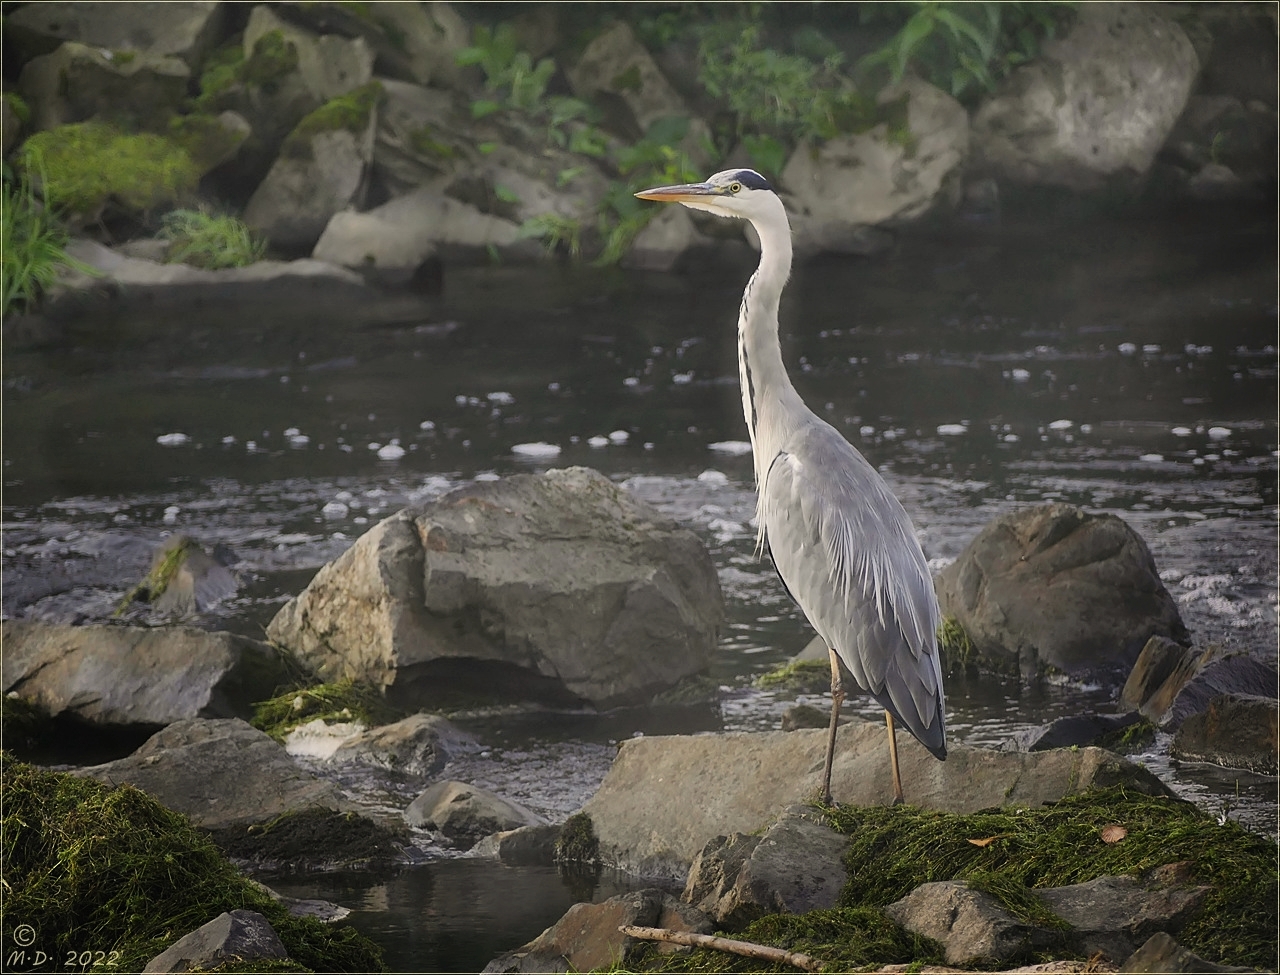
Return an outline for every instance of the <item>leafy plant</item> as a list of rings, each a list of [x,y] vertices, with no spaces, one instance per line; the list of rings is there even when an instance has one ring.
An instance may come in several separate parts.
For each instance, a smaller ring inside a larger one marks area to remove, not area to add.
[[[957,98],[974,98],[991,89],[1014,68],[1038,55],[1043,39],[1055,37],[1076,5],[1066,2],[963,3],[932,0],[907,4],[865,5],[865,20],[876,16],[907,17],[900,30],[882,48],[860,60],[858,71],[887,70],[890,82],[899,81],[910,67]]]
[[[582,229],[580,221],[557,213],[545,213],[530,218],[523,223],[519,232],[519,237],[541,239],[549,253],[555,253],[563,247],[573,260],[581,256],[581,239]]]
[[[262,258],[266,249],[265,242],[256,238],[242,221],[232,216],[215,215],[203,210],[180,209],[171,212],[162,219],[161,237],[171,242],[167,256],[169,263],[183,263],[206,269],[215,269],[247,266]]]
[[[877,122],[875,102],[858,92],[841,70],[841,55],[835,52],[818,62],[799,54],[787,54],[763,47],[759,23],[739,20],[708,25],[699,32],[699,79],[710,95],[723,99],[733,113],[736,127],[732,134],[736,139],[750,132],[793,141],[812,135],[828,139],[842,132],[861,131]]]
[[[32,178],[16,181],[5,181],[0,202],[0,262],[3,314],[20,307],[33,305],[55,281],[59,267],[66,266],[94,274],[92,269],[70,257],[64,250],[70,238],[42,199],[38,199]],[[36,156],[28,164],[37,173],[43,171]]]
[[[475,101],[472,107],[473,116],[479,118],[503,107],[530,111],[540,106],[548,83],[557,68],[552,58],[541,58],[536,64],[528,53],[519,49],[516,33],[511,24],[503,23],[492,29],[481,25],[475,28],[473,45],[458,51],[455,58],[459,65],[479,65],[485,73],[487,89],[499,97]]]

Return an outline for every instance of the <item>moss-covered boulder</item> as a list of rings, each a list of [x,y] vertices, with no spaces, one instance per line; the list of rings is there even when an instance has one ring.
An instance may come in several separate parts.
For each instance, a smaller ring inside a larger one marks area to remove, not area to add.
[[[8,945],[15,943],[14,928],[23,923],[39,933],[41,950],[56,958],[76,956],[90,944],[115,971],[137,971],[185,934],[228,911],[250,909],[267,918],[298,970],[362,972],[384,970],[379,947],[349,927],[326,926],[313,918],[296,917],[236,869],[190,821],[131,785],[111,786],[61,773],[42,770],[0,754],[0,779],[3,783],[3,855],[6,891],[2,936]]]
[[[279,249],[298,253],[310,251],[335,213],[359,203],[366,183],[366,174],[372,159],[377,104],[382,85],[372,82],[349,93],[332,99],[303,118],[281,145],[280,154],[247,205],[243,220]]]
[[[110,206],[135,215],[175,206],[194,193],[201,170],[187,153],[170,139],[150,133],[129,134],[112,125],[96,121],[61,126],[32,136],[16,151],[17,166],[40,182],[47,203],[66,214],[85,221],[98,220]]]

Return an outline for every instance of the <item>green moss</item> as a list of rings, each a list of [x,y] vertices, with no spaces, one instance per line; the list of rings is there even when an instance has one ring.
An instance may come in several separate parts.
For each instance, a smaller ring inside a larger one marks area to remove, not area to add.
[[[247,84],[268,88],[280,79],[296,70],[298,63],[298,52],[295,44],[287,40],[280,28],[265,33],[255,42],[251,53],[236,70],[236,79]]]
[[[978,878],[1000,896],[991,875],[997,875],[1007,891],[1010,883],[1029,888],[1065,886],[1107,875],[1138,874],[1169,862],[1191,861],[1193,882],[1213,887],[1201,913],[1184,928],[1178,940],[1204,957],[1274,971],[1277,959],[1277,862],[1275,845],[1228,821],[1224,826],[1186,802],[1131,793],[1117,786],[1069,797],[1047,807],[1030,810],[991,810],[963,816],[908,807],[884,808],[839,807],[828,812],[831,825],[852,838],[845,862],[850,879],[841,897],[846,906],[881,907],[899,899],[923,882]],[[1129,831],[1123,841],[1108,845],[1101,840],[1101,828],[1116,822]],[[995,837],[992,842],[980,847],[968,841]]]
[[[194,103],[197,111],[210,111],[218,106],[221,97],[241,80],[240,71],[245,60],[242,40],[237,37],[212,53],[205,61],[199,81],[199,94]]]
[[[229,129],[223,125],[217,116],[209,113],[196,112],[191,114],[171,117],[168,128],[169,138],[187,153],[198,167],[205,172],[230,155],[246,139],[246,133]]]
[[[24,125],[30,123],[30,110],[27,104],[16,91],[8,91],[3,93],[3,97],[20,122]]]
[[[959,622],[953,617],[945,617],[939,627],[937,634],[938,645],[944,672],[949,674],[966,672],[975,666],[975,651],[971,640]]]
[[[118,66],[124,66],[133,62],[136,57],[136,52],[131,50],[121,50],[112,52],[110,59],[112,63]]]
[[[6,893],[2,937],[11,945],[17,924],[28,924],[38,932],[40,949],[54,958],[64,958],[89,946],[111,954],[113,971],[137,971],[177,939],[227,911],[242,908],[257,911],[269,920],[298,968],[275,970],[384,971],[380,948],[353,929],[328,927],[312,918],[296,918],[243,875],[186,819],[130,785],[110,788],[94,781],[39,769],[0,753],[4,801],[2,843]]]
[[[327,722],[346,722],[359,720],[369,727],[390,723],[403,717],[403,713],[389,704],[377,688],[348,679],[336,682],[292,689],[263,702],[257,702],[251,724],[279,741],[283,741],[288,732],[299,725],[319,718]]]
[[[28,750],[37,748],[49,740],[52,734],[52,718],[46,709],[37,702],[29,700],[12,692],[0,699],[0,738],[9,749]]]
[[[121,598],[113,614],[114,618],[121,616],[137,598],[149,602],[154,602],[162,596],[196,545],[192,540],[181,534],[173,537],[157,555],[147,575]]]
[[[1146,718],[1118,730],[1102,735],[1092,744],[1123,754],[1144,749],[1154,741],[1157,730],[1156,726]]]
[[[94,121],[61,126],[33,135],[15,153],[20,170],[41,175],[45,198],[53,207],[86,217],[96,217],[110,201],[132,211],[147,211],[173,203],[195,190],[200,171],[189,155],[171,140],[149,133],[127,135],[110,125]]]
[[[555,862],[573,864],[594,864],[599,862],[599,840],[595,833],[593,822],[587,813],[578,813],[569,817],[563,825],[554,845]]]
[[[831,673],[829,661],[800,660],[790,662],[783,666],[758,677],[754,683],[761,689],[790,691],[799,694],[816,694],[831,690]]]
[[[454,148],[448,144],[434,139],[430,126],[424,126],[410,133],[410,145],[416,153],[425,158],[440,160],[447,160],[453,158],[456,154]]]
[[[372,81],[344,95],[332,99],[303,118],[285,140],[281,148],[281,154],[295,158],[311,158],[311,139],[322,132],[346,130],[358,135],[364,132],[368,125],[373,111],[382,95],[383,89],[379,82]]]

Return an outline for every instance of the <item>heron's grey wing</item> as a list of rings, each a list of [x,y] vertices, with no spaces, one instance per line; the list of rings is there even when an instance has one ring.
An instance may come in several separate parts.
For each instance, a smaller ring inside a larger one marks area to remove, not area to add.
[[[878,473],[836,430],[817,419],[801,436],[793,437],[772,461],[761,486],[760,509],[772,557],[785,585],[818,633],[837,652],[857,681],[937,755],[945,755],[944,707],[941,672],[936,645],[939,612],[930,575],[908,515]]]

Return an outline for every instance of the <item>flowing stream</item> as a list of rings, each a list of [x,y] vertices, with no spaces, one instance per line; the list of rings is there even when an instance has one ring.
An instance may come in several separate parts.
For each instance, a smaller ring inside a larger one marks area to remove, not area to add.
[[[812,634],[767,565],[754,559],[753,484],[738,391],[734,323],[749,264],[729,259],[668,276],[552,266],[451,271],[440,297],[383,297],[360,304],[146,307],[127,302],[70,322],[68,342],[56,351],[5,351],[3,605],[5,614],[79,623],[105,619],[169,532],[228,547],[246,586],[204,623],[255,635],[313,573],[382,517],[471,480],[579,463],[600,469],[699,534],[711,550],[727,600],[727,618],[712,676],[723,688],[719,705],[626,710],[613,713],[496,712],[459,717],[484,746],[457,759],[443,774],[491,788],[556,820],[575,810],[600,783],[619,740],[638,734],[774,728],[791,699],[753,688],[752,680],[802,649]],[[797,268],[783,302],[784,354],[802,396],[879,466],[913,518],[935,569],[955,557],[986,522],[1018,505],[1058,500],[1121,516],[1144,536],[1196,642],[1246,650],[1273,664],[1276,656],[1276,246],[1273,214],[1220,213],[1110,219],[1051,211],[981,228],[958,225],[914,233],[885,258],[824,260]],[[323,897],[356,909],[352,922],[384,944],[392,970],[471,970],[535,935],[575,900],[607,897],[634,882],[606,875],[598,883],[448,855],[427,845],[427,862],[388,873],[269,879],[283,893]],[[1113,707],[1113,690],[1068,684],[1030,686],[986,677],[948,684],[949,731],[954,739],[987,746],[1061,715]],[[1202,807],[1275,835],[1276,779],[1172,761],[1164,734],[1139,759]],[[412,799],[377,781],[342,783],[371,806],[393,810]],[[555,444],[558,456],[513,454],[516,444]],[[878,715],[869,699],[851,699],[851,712]]]

